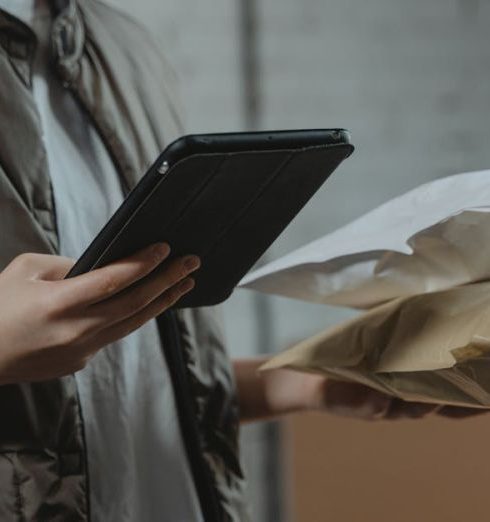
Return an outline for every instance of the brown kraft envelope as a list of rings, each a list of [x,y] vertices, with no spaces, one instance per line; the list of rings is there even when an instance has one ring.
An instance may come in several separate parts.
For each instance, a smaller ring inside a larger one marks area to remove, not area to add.
[[[321,373],[338,379],[361,383],[405,400],[474,407],[490,407],[490,282],[481,282],[432,293],[403,298],[378,306],[349,321],[310,338],[269,360],[261,369],[289,368],[301,371]]]

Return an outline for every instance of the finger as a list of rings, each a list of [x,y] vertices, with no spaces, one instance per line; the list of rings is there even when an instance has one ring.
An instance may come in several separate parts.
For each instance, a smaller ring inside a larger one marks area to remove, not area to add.
[[[125,337],[173,306],[184,295],[191,291],[195,284],[193,278],[187,278],[153,301],[143,310],[127,319],[119,322],[104,330],[99,332],[90,344],[101,348]]]
[[[109,298],[143,278],[150,273],[167,258],[170,252],[170,247],[163,243],[158,243],[142,250],[131,256],[81,275],[59,282],[59,288],[65,308],[90,305]]]
[[[106,326],[118,322],[136,314],[145,308],[153,301],[176,285],[187,277],[198,268],[200,263],[198,258],[194,256],[189,256],[184,258],[174,259],[167,266],[163,266],[141,281],[107,300],[95,304],[91,306],[88,312],[92,317],[97,318],[94,327]]]
[[[436,411],[439,406],[434,404],[404,401],[403,399],[394,398],[386,415],[386,419],[394,420],[397,419],[420,419]]]
[[[489,412],[489,409],[475,408],[471,408],[451,406],[444,406],[437,410],[437,414],[447,418],[459,419],[478,416]]]
[[[325,405],[328,411],[336,415],[370,420],[384,417],[391,403],[391,397],[376,390],[360,384],[332,380],[327,383],[325,394]]]

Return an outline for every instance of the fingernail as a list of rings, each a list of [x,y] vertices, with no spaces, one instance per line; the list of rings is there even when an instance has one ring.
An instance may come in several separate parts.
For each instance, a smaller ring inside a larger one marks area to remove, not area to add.
[[[194,280],[189,278],[189,279],[184,280],[179,286],[179,290],[181,293],[185,293],[191,290],[195,285],[195,284]]]
[[[168,244],[166,243],[159,243],[154,245],[152,249],[152,253],[154,254],[157,259],[162,259],[166,258],[169,254],[170,252],[170,248]]]
[[[191,271],[196,270],[200,265],[200,259],[196,256],[189,256],[184,259],[184,265],[186,269],[186,270]]]

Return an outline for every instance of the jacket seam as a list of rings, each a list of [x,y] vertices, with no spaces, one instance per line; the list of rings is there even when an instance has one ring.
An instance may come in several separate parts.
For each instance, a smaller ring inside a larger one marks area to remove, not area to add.
[[[25,501],[22,492],[21,480],[18,472],[13,462],[12,461],[13,469],[13,483],[15,491],[16,501],[16,508],[19,522],[26,522],[25,511]]]

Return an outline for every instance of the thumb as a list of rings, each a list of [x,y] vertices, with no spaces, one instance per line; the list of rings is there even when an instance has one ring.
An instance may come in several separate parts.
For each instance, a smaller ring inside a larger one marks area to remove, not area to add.
[[[67,257],[57,256],[45,256],[51,258],[43,267],[42,275],[42,279],[46,281],[55,281],[62,280],[68,273],[75,263],[75,260]]]
[[[14,265],[24,273],[27,278],[42,281],[55,281],[63,279],[75,263],[73,259],[61,256],[41,254],[23,254],[14,260]]]
[[[385,394],[361,384],[330,380],[326,384],[324,400],[325,402],[325,407],[330,413],[341,416],[369,420],[379,419],[384,417],[389,410],[391,404],[392,398]]]

